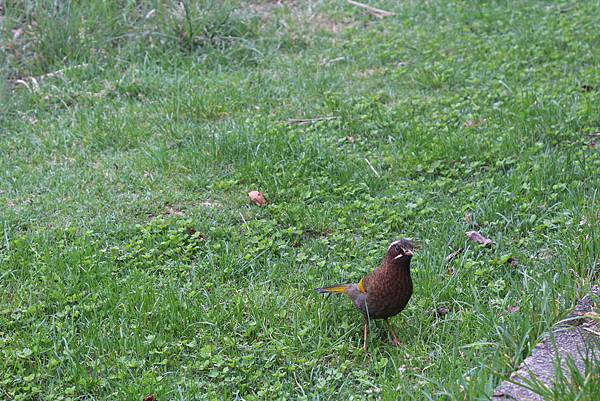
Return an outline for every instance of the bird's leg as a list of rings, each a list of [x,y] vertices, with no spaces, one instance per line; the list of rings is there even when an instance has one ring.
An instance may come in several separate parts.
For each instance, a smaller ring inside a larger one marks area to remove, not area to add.
[[[363,343],[363,351],[366,352],[367,352],[367,342],[368,334],[369,322],[368,317],[365,316],[364,330]]]
[[[391,341],[394,346],[399,346],[400,343],[393,328],[388,320],[389,319],[385,319],[385,322],[388,328],[392,335],[392,339]]]

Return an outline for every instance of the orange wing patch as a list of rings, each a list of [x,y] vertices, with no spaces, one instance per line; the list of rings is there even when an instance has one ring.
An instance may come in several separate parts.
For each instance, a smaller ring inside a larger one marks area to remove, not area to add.
[[[358,283],[358,289],[361,293],[365,293],[366,291],[366,290],[363,285],[363,279],[361,279]]]

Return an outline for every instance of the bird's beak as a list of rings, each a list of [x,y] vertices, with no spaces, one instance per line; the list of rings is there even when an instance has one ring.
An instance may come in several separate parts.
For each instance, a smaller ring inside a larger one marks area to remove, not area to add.
[[[411,250],[403,249],[403,253],[399,255],[397,255],[394,259],[394,260],[399,259],[405,256],[409,256],[411,257],[413,256],[413,252]]]

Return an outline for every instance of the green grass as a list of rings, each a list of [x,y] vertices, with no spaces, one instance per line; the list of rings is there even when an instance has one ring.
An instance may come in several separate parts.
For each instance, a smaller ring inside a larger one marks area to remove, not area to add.
[[[600,16],[597,2],[532,2],[379,1],[371,3],[397,14],[379,21],[340,1],[312,1],[279,8],[268,2],[197,2],[180,11],[154,2],[76,2],[55,10],[54,2],[6,1],[0,25],[0,75],[5,78],[0,119],[0,398],[11,400],[111,399],[135,401],[152,392],[159,399],[488,399],[496,385],[513,371],[547,330],[575,304],[577,293],[597,281],[600,249],[600,154],[592,133],[600,131]],[[361,317],[345,298],[322,298],[312,290],[324,284],[356,280],[377,265],[388,243],[400,237],[413,237],[419,245],[413,264],[415,292],[406,310],[393,320],[403,345],[392,348],[384,326],[372,324],[369,356],[361,352]],[[485,249],[468,242],[464,232],[474,229],[495,240],[495,246]],[[248,204],[247,191],[263,190],[269,203],[264,209]],[[306,126],[288,126],[288,118],[338,117]],[[590,386],[574,387],[556,394],[592,394]],[[444,257],[460,247],[466,250],[447,267]],[[451,313],[439,319],[432,312],[442,305]],[[38,77],[68,66],[63,76]],[[16,39],[13,29],[26,28]]]

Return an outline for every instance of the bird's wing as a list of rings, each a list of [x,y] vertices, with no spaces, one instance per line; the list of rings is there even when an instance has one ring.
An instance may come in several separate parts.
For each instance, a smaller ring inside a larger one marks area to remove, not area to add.
[[[352,284],[348,286],[346,293],[352,301],[355,307],[364,314],[368,314],[367,310],[366,299],[367,295],[362,284],[362,280],[357,284]]]
[[[373,279],[377,276],[379,269],[375,269],[366,275],[359,281],[358,286],[361,293],[365,293],[368,292],[373,282],[377,282]]]

